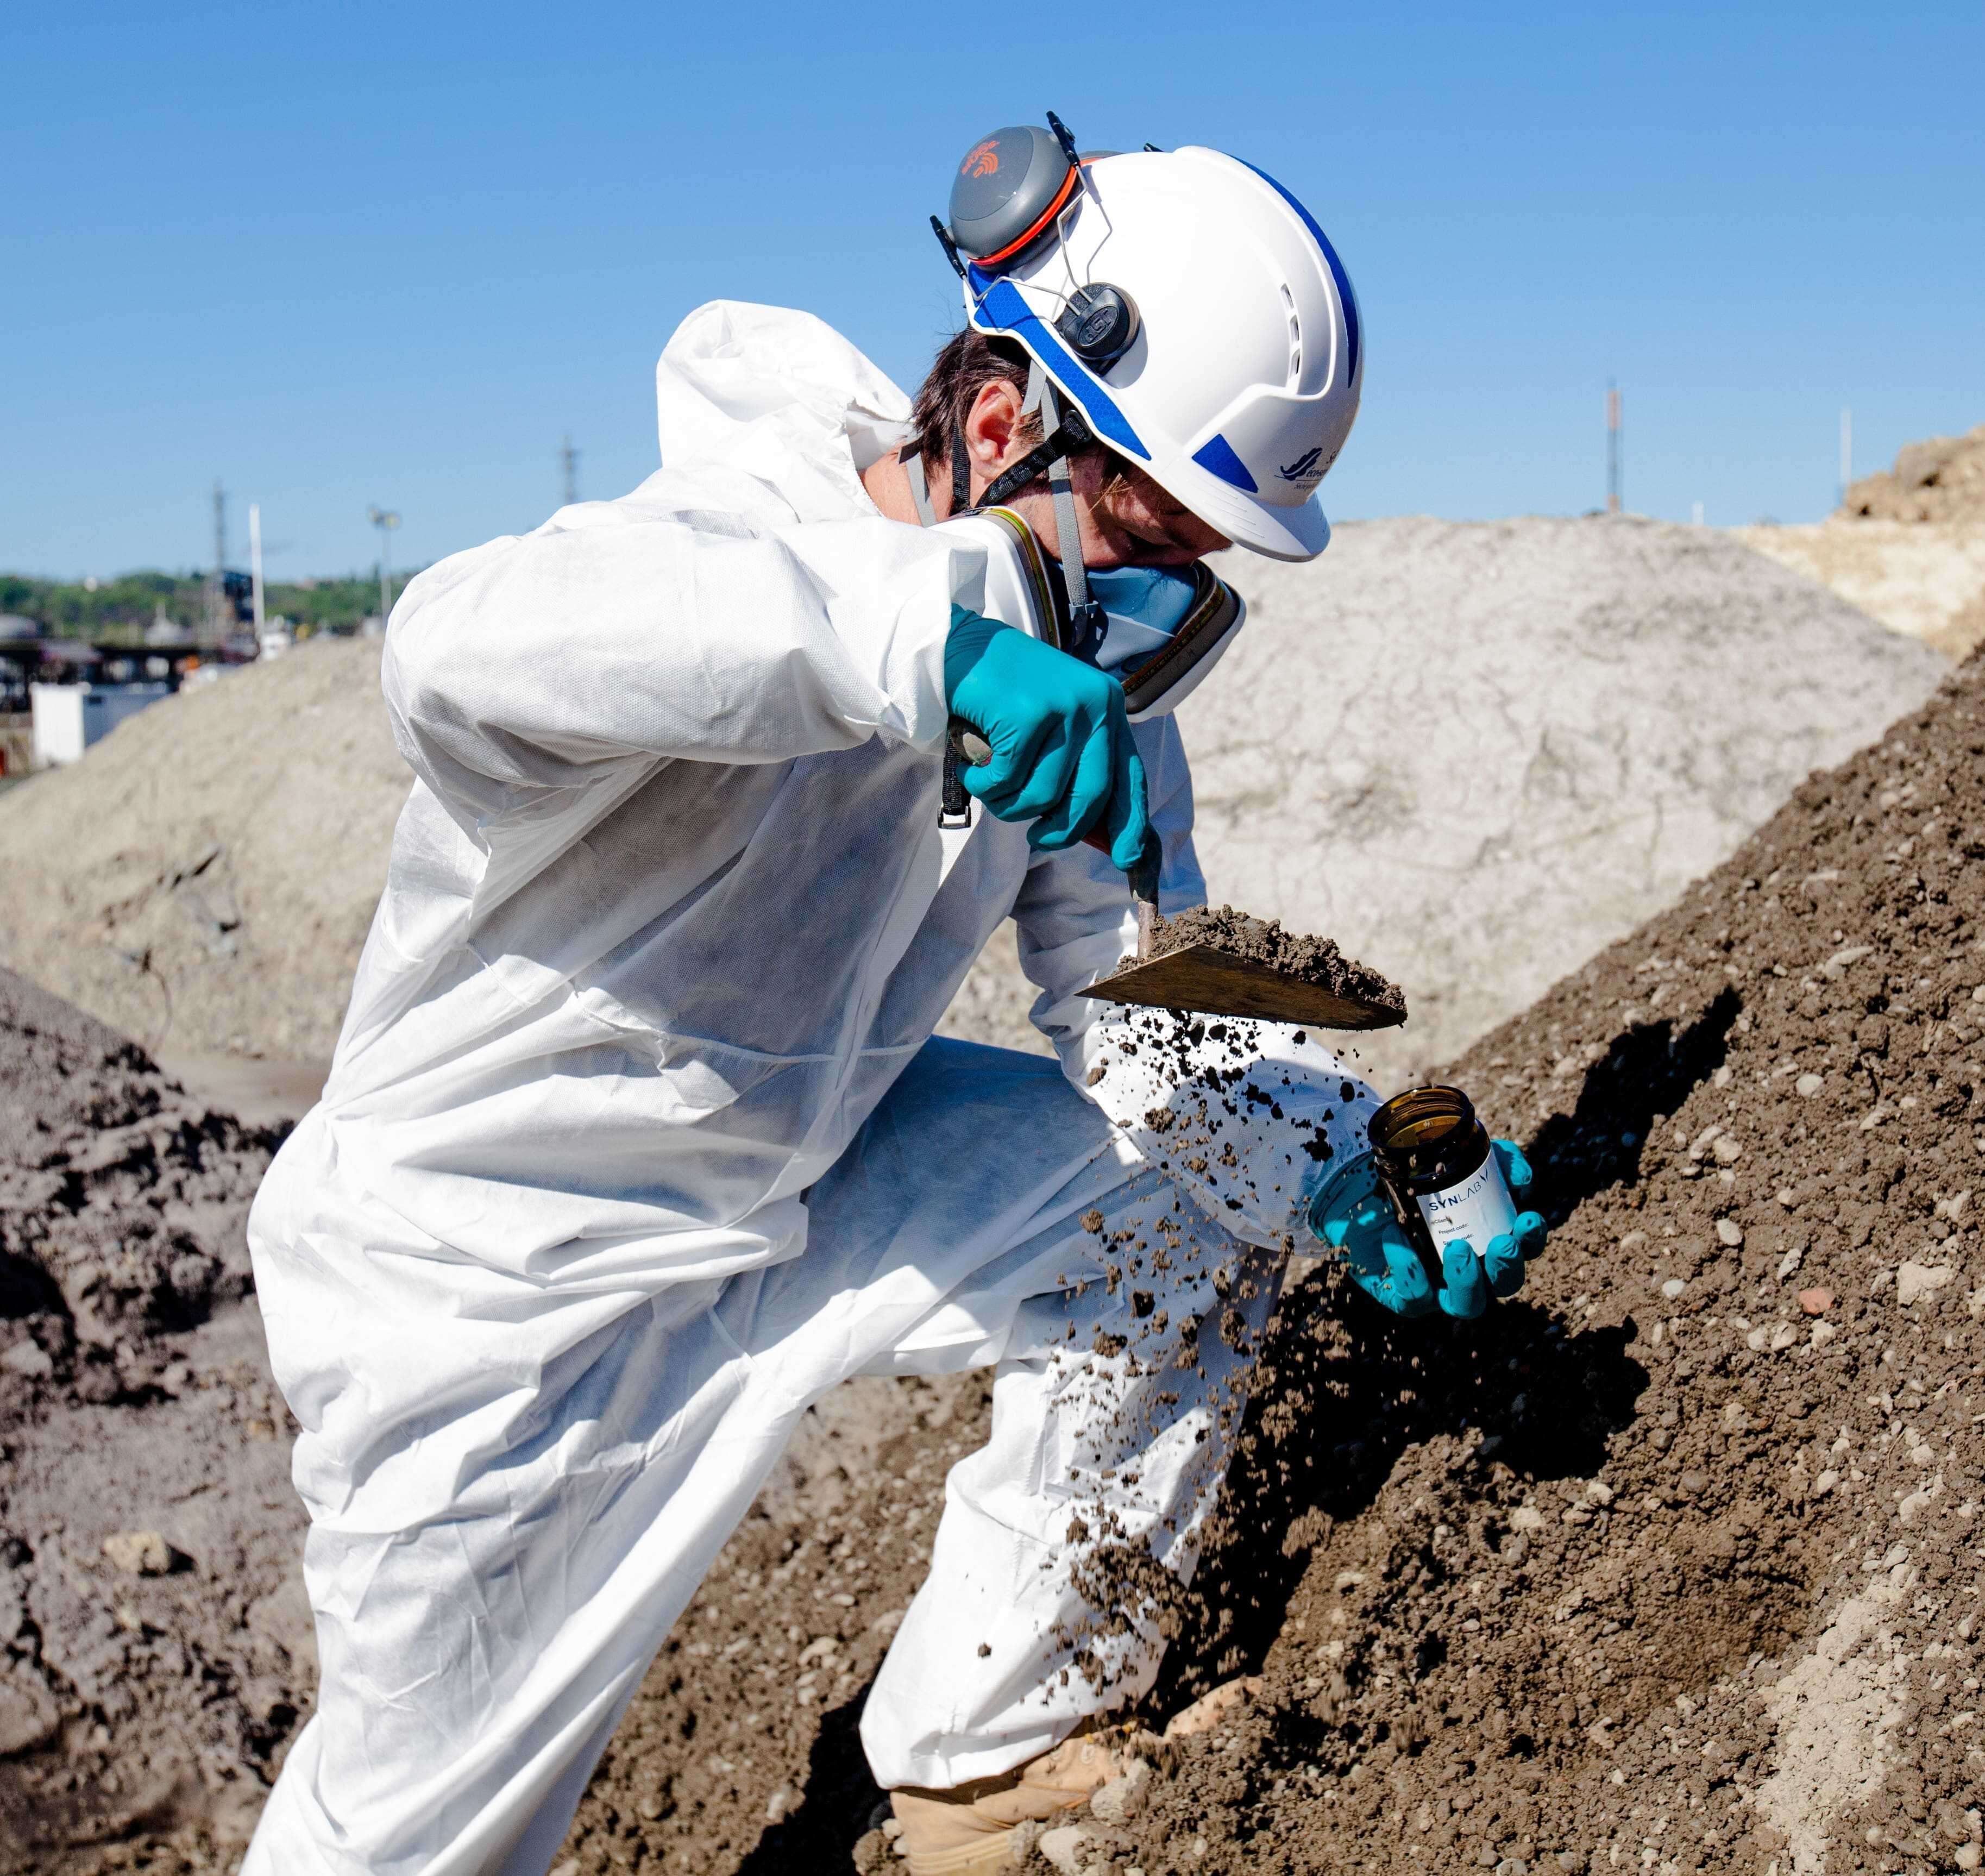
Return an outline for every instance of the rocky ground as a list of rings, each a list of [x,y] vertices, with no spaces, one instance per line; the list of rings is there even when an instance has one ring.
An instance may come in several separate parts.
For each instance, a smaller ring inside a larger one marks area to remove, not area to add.
[[[1842,512],[1847,517],[1917,523],[1985,521],[1985,425],[1980,425],[1961,437],[1938,436],[1908,444],[1899,453],[1892,468],[1855,482],[1846,493]]]
[[[65,1867],[89,1845],[155,1829],[224,1844],[245,1841],[268,1775],[314,1682],[313,1635],[296,1568],[303,1519],[287,1481],[288,1417],[268,1378],[242,1233],[247,1205],[277,1139],[190,1100],[134,1044],[9,973],[0,970],[0,1868],[24,1871]]]
[[[1157,1761],[1034,1854],[1092,1871],[1561,1870],[1933,1871],[1978,1867],[1980,1477],[1985,1271],[1973,1196],[1985,1178],[1985,664],[1975,660],[1870,750],[1809,782],[1729,862],[1469,1052],[1453,1071],[1533,1158],[1553,1238],[1524,1296],[1474,1327],[1392,1323],[1320,1271],[1291,1293],[1234,1488],[1150,1716],[1235,1673],[1258,1673],[1259,1695],[1234,1726]],[[0,1862],[42,1875],[224,1869],[309,1697],[283,1414],[259,1367],[239,1250],[241,1211],[273,1141],[190,1102],[132,1045],[13,979],[0,977]],[[587,1795],[559,1868],[567,1876],[641,1868],[691,1872],[888,1867],[854,1730],[865,1686],[922,1572],[947,1464],[983,1436],[984,1390],[972,1377],[944,1385],[872,1382],[827,1402],[663,1652]]]

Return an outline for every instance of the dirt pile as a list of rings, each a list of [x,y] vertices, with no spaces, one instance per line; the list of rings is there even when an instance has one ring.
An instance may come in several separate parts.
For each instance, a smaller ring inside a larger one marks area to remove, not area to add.
[[[1403,987],[1413,1012],[1405,1029],[1359,1041],[1362,1065],[1389,1085],[1464,1048],[1724,859],[1814,767],[1836,763],[1927,696],[1947,666],[1802,577],[1715,533],[1627,518],[1462,524],[1409,518],[1345,524],[1318,562],[1298,566],[1224,556],[1221,570],[1248,596],[1250,619],[1216,674],[1181,706],[1180,726],[1194,768],[1198,855],[1211,897],[1332,939]],[[966,983],[948,1027],[954,1033],[1037,1047],[1025,1013],[1033,997],[1003,940]]]
[[[1980,1420],[1985,1416],[1985,1268],[1972,1193],[1985,1182],[1985,668],[1974,662],[1926,709],[1837,773],[1816,777],[1729,863],[1465,1056],[1453,1074],[1533,1155],[1553,1233],[1524,1296],[1474,1326],[1390,1322],[1325,1274],[1292,1292],[1241,1468],[1152,1713],[1160,1718],[1214,1680],[1258,1671],[1261,1695],[1236,1726],[1186,1749],[1086,1821],[1092,1869],[1160,1872],[1474,1868],[1503,1871],[1969,1868],[1979,1834]],[[796,1530],[747,1527],[680,1629],[589,1795],[569,1850],[572,1876],[632,1866],[714,1873],[887,1863],[854,1736],[865,1675],[916,1568],[941,1468],[977,1434],[965,1424],[902,1438],[801,1554]]]
[[[1731,530],[1732,535],[1754,550],[1824,586],[1896,632],[1918,640],[1954,662],[1985,642],[1985,521],[1944,523],[1843,519],[1837,516],[1819,525],[1762,526]]]
[[[1854,483],[1840,509],[1823,524],[1802,526],[1762,526],[1731,532],[1751,548],[1820,583],[1898,632],[1920,640],[1953,661],[1967,656],[1985,639],[1985,425],[1961,438],[1936,438],[1909,445],[1899,453],[1894,469]]]
[[[193,1827],[238,1842],[259,1809],[264,1777],[307,1700],[314,1667],[311,1627],[296,1574],[302,1518],[287,1481],[287,1417],[265,1373],[243,1229],[248,1205],[277,1141],[189,1101],[133,1043],[8,972],[0,970],[0,1867],[24,1871],[140,1827]]]
[[[1935,437],[1907,445],[1899,452],[1893,469],[1857,481],[1847,491],[1839,514],[1844,518],[1885,519],[1909,523],[1985,523],[1985,424],[1960,437]]]
[[[151,1346],[160,1334],[190,1328],[252,1287],[243,1228],[247,1205],[270,1156],[273,1140],[191,1102],[133,1043],[9,971],[0,970],[0,1313],[13,1320],[0,1369],[20,1383],[73,1386],[86,1400],[109,1400],[149,1384]]]
[[[1972,1199],[1985,1168],[1985,669],[1974,661],[1932,706],[1838,773],[1816,778],[1725,867],[1472,1051],[1453,1072],[1530,1151],[1554,1236],[1524,1297],[1474,1330],[1377,1323],[1327,1284],[1305,1286],[1285,1309],[1275,1376],[1255,1410],[1256,1443],[1202,1577],[1213,1617],[1180,1652],[1168,1697],[1258,1666],[1261,1696],[1242,1723],[1158,1777],[1099,1835],[1120,1868],[1179,1871],[1654,1867],[1727,1869],[1977,1867],[1985,1750],[1979,1742],[1980,1424],[1985,1421],[1985,1266]]]
[[[165,700],[121,727],[72,768],[45,774],[8,794],[0,818],[0,964],[21,972],[154,1050],[325,1061],[331,1054],[374,903],[384,883],[392,827],[410,786],[379,696],[378,642],[321,639],[200,690]]]
[[[1461,1048],[1717,863],[1813,765],[1836,761],[1929,693],[1943,666],[1805,580],[1713,533],[1630,519],[1453,524],[1413,519],[1348,524],[1313,566],[1228,556],[1224,570],[1249,596],[1251,620],[1219,672],[1181,711],[1197,785],[1200,856],[1214,897],[1335,940],[1406,988],[1412,1021],[1367,1052],[1375,1073],[1396,1078]],[[378,691],[378,643],[314,640],[284,658],[143,712],[69,769],[9,792],[0,817],[0,960],[166,1055],[327,1060],[386,866],[392,826],[409,788]],[[1040,1048],[1025,1012],[1033,998],[1005,935],[960,991],[947,1032]]]

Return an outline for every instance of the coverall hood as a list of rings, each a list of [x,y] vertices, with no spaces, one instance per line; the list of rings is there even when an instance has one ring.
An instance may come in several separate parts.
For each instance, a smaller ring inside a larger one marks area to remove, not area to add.
[[[657,397],[661,460],[668,472],[710,465],[762,478],[804,523],[874,513],[860,473],[909,434],[912,405],[905,393],[844,338],[810,313],[733,301],[712,301],[691,312],[670,338],[657,365]]]

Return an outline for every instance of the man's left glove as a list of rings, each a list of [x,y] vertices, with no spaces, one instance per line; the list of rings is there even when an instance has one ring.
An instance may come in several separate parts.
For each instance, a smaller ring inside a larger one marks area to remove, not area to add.
[[[1450,1241],[1443,1249],[1439,1286],[1431,1280],[1420,1253],[1399,1225],[1367,1153],[1334,1170],[1320,1188],[1307,1213],[1312,1232],[1343,1254],[1354,1281],[1384,1308],[1403,1316],[1422,1316],[1438,1309],[1455,1318],[1473,1318],[1486,1310],[1490,1296],[1511,1296],[1523,1286],[1527,1260],[1540,1253],[1547,1240],[1543,1221],[1534,1210],[1520,1213],[1510,1233],[1496,1237],[1480,1256],[1465,1239]],[[1496,1139],[1491,1145],[1512,1196],[1520,1199],[1532,1183],[1532,1168],[1514,1143]]]

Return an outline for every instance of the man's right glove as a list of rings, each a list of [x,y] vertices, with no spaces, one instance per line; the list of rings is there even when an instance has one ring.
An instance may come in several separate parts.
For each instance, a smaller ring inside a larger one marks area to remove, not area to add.
[[[1146,847],[1149,829],[1144,772],[1132,738],[1121,685],[1115,678],[1016,629],[955,606],[945,654],[945,684],[950,711],[982,734],[992,751],[990,761],[961,772],[962,785],[999,819],[1030,822],[1029,843],[1045,852],[1073,846],[1099,827],[1107,838],[1112,862],[1127,872],[1137,865]]]
[[[1466,1239],[1451,1240],[1442,1249],[1440,1286],[1433,1286],[1420,1253],[1399,1226],[1367,1152],[1333,1170],[1311,1202],[1308,1215],[1312,1232],[1342,1253],[1354,1282],[1384,1308],[1403,1316],[1419,1316],[1439,1310],[1456,1318],[1475,1318],[1486,1310],[1491,1296],[1509,1296],[1521,1287],[1527,1259],[1542,1252],[1547,1234],[1541,1215],[1532,1210],[1518,1215],[1512,1232],[1494,1238],[1480,1257]],[[1532,1168],[1513,1142],[1497,1139],[1491,1143],[1510,1192],[1520,1200],[1532,1183]]]

